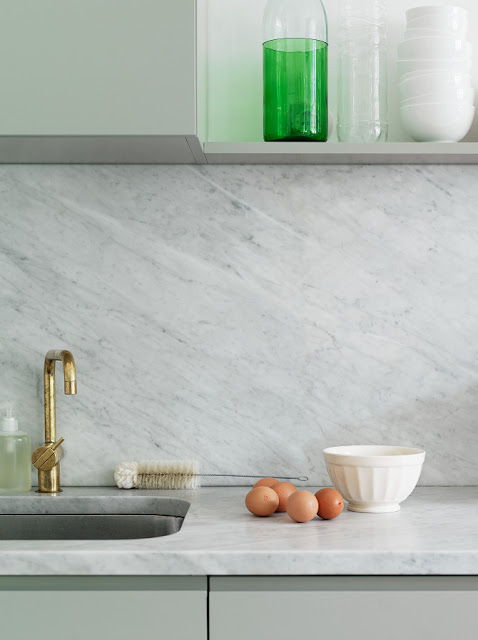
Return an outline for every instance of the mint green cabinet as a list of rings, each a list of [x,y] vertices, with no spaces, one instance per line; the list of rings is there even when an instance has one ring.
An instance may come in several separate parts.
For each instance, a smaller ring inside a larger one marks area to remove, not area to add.
[[[211,577],[208,585],[207,577],[158,577],[148,576],[88,577],[0,577],[0,603],[1,639],[24,640],[33,636],[37,640],[50,640],[55,636],[67,640],[132,640],[284,640],[299,638],[343,640],[447,640],[458,635],[461,640],[477,640],[475,613],[478,606],[478,577]]]
[[[0,0],[0,77],[1,81],[0,124],[0,161],[159,161],[169,159],[173,162],[195,161],[195,154],[203,154],[198,141],[197,108],[197,5],[202,0]]]
[[[477,640],[476,613],[478,606],[478,577],[448,577],[349,577],[280,577],[268,578],[218,577],[210,579],[209,612],[209,640],[289,640],[296,638],[343,640],[448,640],[457,636],[462,640]]]
[[[0,577],[0,604],[1,638],[7,640],[51,640],[56,637],[65,640],[149,640],[153,638],[160,640],[207,640],[207,579],[200,577],[25,577]]]

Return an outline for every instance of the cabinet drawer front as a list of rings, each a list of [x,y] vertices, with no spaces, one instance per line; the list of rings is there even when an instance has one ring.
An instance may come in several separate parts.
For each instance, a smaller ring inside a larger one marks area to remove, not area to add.
[[[461,640],[475,640],[477,636],[474,612],[478,607],[478,580],[474,578],[359,578],[294,578],[280,577],[275,579],[267,578],[212,578],[210,586],[210,640],[288,640],[301,637],[349,640],[353,637],[359,640],[423,640],[449,640],[459,632]]]
[[[1,637],[10,640],[26,640],[31,637],[40,640],[50,640],[55,637],[71,640],[104,640],[110,638],[116,640],[149,640],[154,637],[160,640],[207,640],[207,580],[200,578],[164,578],[160,579],[142,578],[13,578],[3,577],[0,582],[0,617],[2,628]]]

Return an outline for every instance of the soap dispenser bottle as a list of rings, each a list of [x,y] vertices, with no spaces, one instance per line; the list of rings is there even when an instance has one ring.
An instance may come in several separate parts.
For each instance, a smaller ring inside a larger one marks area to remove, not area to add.
[[[0,493],[15,492],[25,492],[31,490],[31,442],[29,434],[18,430],[18,421],[13,416],[13,402],[0,403],[0,409],[6,411],[6,414],[0,422]]]

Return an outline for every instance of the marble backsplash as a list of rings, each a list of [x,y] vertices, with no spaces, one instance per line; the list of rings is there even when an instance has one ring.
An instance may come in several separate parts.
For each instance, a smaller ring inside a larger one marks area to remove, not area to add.
[[[204,472],[308,475],[313,485],[329,484],[321,450],[327,446],[358,443],[392,443],[424,447],[428,452],[421,485],[477,485],[478,477],[478,168],[473,166],[398,167],[232,166],[1,166],[0,171],[0,399],[14,399],[22,428],[30,432],[35,446],[43,439],[43,357],[49,348],[69,348],[77,360],[78,396],[66,397],[58,384],[57,405],[58,436],[66,437],[61,479],[65,485],[111,485],[113,465],[125,459],[198,458]]]

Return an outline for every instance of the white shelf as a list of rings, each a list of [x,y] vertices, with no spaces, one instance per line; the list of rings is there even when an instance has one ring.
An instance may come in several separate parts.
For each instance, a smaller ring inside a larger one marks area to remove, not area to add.
[[[432,143],[398,142],[371,144],[295,142],[206,142],[203,147],[207,162],[211,164],[474,164],[478,163],[478,143]]]

